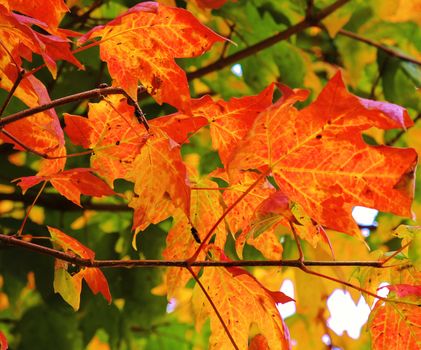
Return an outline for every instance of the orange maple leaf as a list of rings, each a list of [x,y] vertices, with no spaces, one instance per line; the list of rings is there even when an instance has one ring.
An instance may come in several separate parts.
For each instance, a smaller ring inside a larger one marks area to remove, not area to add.
[[[239,349],[246,349],[249,342],[249,331],[251,326],[256,326],[258,330],[266,339],[270,349],[289,349],[289,333],[276,307],[276,302],[286,302],[292,300],[286,296],[276,294],[281,292],[272,293],[265,288],[252,276],[242,269],[238,268],[232,268],[228,269],[217,267],[210,269],[205,269],[200,280],[216,307],[225,323],[228,327],[233,338]],[[196,284],[192,299],[193,307],[196,317],[196,325],[199,329],[209,315],[211,327],[210,349],[228,349],[232,347],[228,337],[217,316],[204,295],[202,290]]]
[[[163,252],[163,256],[169,260],[186,259],[192,256],[198,247],[199,243],[198,240],[202,240],[222,214],[223,210],[221,203],[222,196],[218,190],[218,186],[206,177],[199,177],[197,173],[189,168],[191,186],[196,188],[191,192],[190,216],[188,217],[179,209],[174,216],[174,224],[168,234],[166,241],[166,248]],[[168,296],[171,297],[176,289],[183,287],[191,279],[191,275],[185,268],[169,268],[167,275],[167,280]],[[215,245],[221,248],[225,247],[226,237],[226,232],[221,225],[215,231],[216,236],[215,241]],[[200,254],[199,259],[205,257],[205,251]],[[200,270],[199,268],[194,268],[194,272]],[[196,239],[193,235],[197,235]]]
[[[155,2],[145,2],[136,5],[106,25],[95,27],[79,40],[80,45],[88,39],[101,36],[100,51],[101,59],[107,62],[110,74],[115,84],[125,89],[131,97],[137,100],[137,92],[138,80],[143,85],[159,104],[166,102],[185,112],[190,113],[190,95],[187,80],[185,73],[175,62],[174,58],[194,57],[202,54],[206,51],[216,42],[226,40],[201,24],[196,18],[186,10],[164,6]]]
[[[91,148],[94,152],[91,158],[91,167],[95,170],[97,174],[104,178],[111,187],[115,179],[120,178],[125,178],[128,172],[133,167],[133,162],[148,136],[143,126],[140,125],[134,114],[134,108],[128,105],[126,99],[120,95],[113,95],[98,103],[93,103],[89,104],[88,119],[78,116],[68,114],[64,114],[65,122],[66,125],[65,130],[74,144],[81,145],[86,148]]]
[[[114,195],[115,193],[109,186],[100,179],[92,174],[89,169],[83,168],[77,168],[46,176],[33,176],[23,177],[18,179],[18,185],[22,188],[23,194],[28,189],[43,181],[50,181],[54,188],[65,197],[74,203],[80,206],[80,194],[98,197],[109,195]]]
[[[56,173],[64,169],[66,161],[65,157],[66,153],[64,135],[57,115],[55,110],[51,109],[34,115],[24,119],[13,122],[3,128],[22,143],[27,146],[40,153],[53,157],[63,157],[55,159],[45,159],[41,162],[38,175],[45,176]],[[21,83],[15,93],[15,95],[31,108],[40,105],[48,103],[51,101],[45,86],[34,76],[27,76]],[[16,149],[23,150],[25,149],[5,135],[0,132],[0,138],[6,142],[14,144]],[[6,80],[1,78],[0,84]],[[12,71],[16,72],[15,67],[12,67]]]
[[[217,150],[223,164],[226,165],[230,156],[238,144],[246,135],[258,114],[272,104],[273,93],[275,84],[271,84],[258,95],[231,99],[227,102],[220,100],[214,101],[212,97],[207,95],[199,99],[192,100],[191,108],[193,116],[197,118],[206,118],[210,126],[210,130],[213,148]]]
[[[83,67],[70,51],[70,46],[67,39],[54,35],[45,35],[37,32],[31,28],[33,26],[46,27],[46,24],[36,19],[7,11],[5,7],[0,4],[0,21],[2,25],[0,28],[0,36],[2,44],[0,47],[6,54],[12,57],[13,64],[20,69],[21,65],[21,56],[30,62],[33,52],[42,56],[53,77],[55,77],[57,72],[56,60],[64,59],[82,69]]]
[[[421,310],[419,306],[387,302],[385,303],[378,301],[371,313],[369,327],[372,339],[372,350],[416,350],[420,349],[421,343]]]
[[[75,274],[72,275],[67,272],[68,264],[56,258],[55,271],[55,279],[54,284],[56,292],[60,293],[67,302],[76,310],[79,308],[80,295],[81,289],[81,281],[84,279],[94,294],[101,293],[110,304],[112,299],[107,281],[103,273],[99,268],[91,267],[85,267]],[[79,242],[58,229],[52,227],[48,227],[54,245],[58,246],[65,252],[72,252],[83,258],[93,260],[95,257],[95,253],[90,249]],[[67,282],[59,282],[60,277]]]
[[[320,224],[350,234],[360,234],[357,226],[351,216],[352,207],[358,205],[370,207],[404,216],[411,216],[410,207],[413,196],[411,182],[417,158],[416,152],[412,149],[400,149],[384,146],[373,147],[365,144],[361,136],[361,132],[373,126],[386,129],[412,126],[412,122],[404,108],[396,105],[361,99],[347,92],[339,72],[327,85],[314,103],[299,112],[291,104],[306,98],[307,94],[304,90],[292,90],[283,86],[283,98],[260,114],[256,119],[248,135],[236,150],[232,160],[228,165],[228,171],[232,179],[238,178],[240,172],[253,169],[266,174],[272,173],[279,188],[293,201],[299,203],[310,216]]]
[[[59,24],[65,13],[69,11],[63,0],[45,0],[41,1],[37,0],[6,0],[2,3],[7,7],[9,11],[17,11],[21,13],[37,19],[43,22],[48,29],[53,32],[57,32],[57,28]]]
[[[181,208],[188,217],[190,210],[190,187],[188,181],[186,168],[181,157],[179,146],[174,140],[170,139],[166,133],[159,128],[159,119],[151,121],[150,135],[138,154],[133,163],[131,170],[127,174],[126,179],[135,183],[134,191],[135,195],[129,204],[135,210],[133,222],[133,226],[137,232],[144,229],[151,223],[158,223],[174,213],[175,208]]]

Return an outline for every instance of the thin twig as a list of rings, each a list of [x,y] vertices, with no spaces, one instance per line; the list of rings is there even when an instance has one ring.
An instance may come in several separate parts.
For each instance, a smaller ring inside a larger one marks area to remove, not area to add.
[[[386,145],[393,145],[403,136],[406,131],[407,130],[400,130],[394,137],[387,142],[386,141]],[[420,113],[413,119],[413,123],[416,124],[421,118],[421,113]]]
[[[409,56],[403,54],[386,46],[380,44],[370,39],[361,36],[355,33],[342,29],[338,30],[338,34],[345,36],[364,43],[371,46],[375,47],[380,50],[381,50],[389,55],[397,58],[401,60],[409,62],[421,66],[421,61]]]
[[[54,249],[27,241],[8,235],[0,234],[0,241],[6,245],[24,248],[35,252],[54,257],[81,267],[118,268],[149,267],[182,267],[186,268],[190,266],[194,267],[198,266],[203,267],[236,267],[255,266],[268,267],[272,266],[285,267],[295,267],[299,268],[302,262],[295,260],[252,260],[230,261],[200,261],[190,262],[183,260],[93,260],[82,258]],[[313,260],[304,262],[306,266],[365,266],[377,268],[382,268],[382,262],[378,261],[320,261]]]
[[[21,236],[27,220],[32,209],[36,203],[41,194],[45,188],[47,181],[44,181],[34,200],[28,208],[26,212],[25,216],[18,231],[16,236],[18,237]]]
[[[191,262],[195,261],[204,247],[206,245],[218,226],[224,219],[231,210],[258,185],[258,183],[268,175],[270,171],[270,169],[260,175],[239,197],[227,208],[216,222],[211,228],[195,252],[187,261]]]
[[[407,247],[411,244],[412,241],[407,242],[407,243],[397,250],[391,255],[381,262],[381,263],[384,267],[386,263],[392,259],[401,252]]]
[[[25,72],[24,70],[20,70],[18,73],[17,77],[12,87],[7,96],[0,109],[0,118],[7,107],[11,99],[23,78]]]
[[[219,320],[225,332],[233,346],[236,350],[240,350],[239,349],[227,326],[216,306],[206,289],[201,282],[190,266],[186,267],[190,273],[197,283],[204,294],[206,298],[209,302],[211,306]]]
[[[313,275],[341,284],[369,295],[385,302],[401,303],[403,304],[418,305],[418,303],[410,301],[395,299],[391,299],[385,298],[365,289],[353,284],[321,273],[308,269],[307,266],[309,266],[304,259],[304,255],[300,241],[297,233],[293,225],[290,223],[290,227],[293,233],[299,254],[299,258],[297,260],[300,264],[299,268],[304,272]],[[383,268],[383,262],[381,262],[382,266]]]
[[[57,156],[51,156],[46,153],[40,152],[32,148],[21,141],[12,134],[6,130],[4,129],[0,129],[0,133],[1,132],[16,143],[27,151],[41,157],[45,159],[52,160],[56,159],[69,158],[77,157],[85,155],[93,154],[93,150],[90,150],[67,155]]]
[[[240,60],[255,54],[258,52],[263,50],[291,37],[293,35],[303,31],[304,30],[315,25],[351,0],[339,0],[320,11],[310,18],[306,18],[300,22],[275,35],[253,45],[215,62],[199,69],[193,72],[187,74],[188,80],[192,80],[203,76],[212,72],[217,71],[239,61]]]
[[[117,87],[106,87],[102,88],[98,88],[71,95],[54,100],[49,103],[12,114],[12,115],[7,116],[0,120],[0,129],[7,125],[18,120],[20,120],[40,112],[63,105],[77,101],[82,100],[93,98],[100,98],[104,96],[116,94],[126,95],[125,91],[121,88]],[[144,91],[143,87],[139,87],[140,90]]]

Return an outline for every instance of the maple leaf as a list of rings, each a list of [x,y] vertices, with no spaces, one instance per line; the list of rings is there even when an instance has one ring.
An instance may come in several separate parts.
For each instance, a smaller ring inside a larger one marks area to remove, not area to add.
[[[159,104],[166,102],[190,114],[190,95],[186,76],[183,70],[175,63],[174,58],[194,57],[202,54],[206,51],[216,42],[226,40],[201,24],[197,19],[186,10],[169,7],[153,2],[145,2],[136,5],[104,26],[95,27],[79,40],[80,45],[89,39],[100,36],[100,55],[102,60],[107,62],[110,74],[115,84],[125,89],[131,97],[137,100],[137,87],[139,81]]]
[[[86,148],[90,148],[94,151],[91,157],[91,166],[99,176],[103,177],[112,188],[114,180],[118,178],[125,178],[128,172],[133,167],[133,162],[148,136],[143,126],[140,125],[134,114],[134,108],[128,105],[126,99],[120,95],[112,95],[103,100],[98,103],[93,103],[89,104],[88,119],[78,116],[68,114],[64,114],[65,124],[66,124],[65,131],[75,145],[81,145]]]
[[[245,136],[259,113],[272,104],[273,93],[275,84],[271,84],[258,95],[231,99],[227,102],[220,100],[214,101],[211,96],[206,95],[199,99],[192,100],[191,108],[193,116],[199,118],[206,118],[209,123],[213,149],[217,149],[223,165],[226,165],[231,154],[237,145]]]
[[[230,229],[233,234],[245,229],[248,225],[253,216],[256,209],[262,201],[264,201],[271,193],[275,192],[275,188],[267,181],[262,181],[262,183],[258,184],[253,190],[236,205],[231,210],[226,217],[226,220]],[[239,197],[259,178],[259,174],[252,172],[243,172],[235,183],[231,182],[229,187],[223,191],[223,198],[224,202],[228,207],[232,206]],[[212,173],[212,176],[223,180],[229,182],[228,176],[222,169],[218,169]]]
[[[206,177],[199,177],[196,171],[189,168],[191,186],[195,188],[191,193],[190,214],[188,218],[182,210],[178,210],[173,216],[174,224],[168,234],[166,241],[166,247],[162,255],[169,260],[177,260],[186,259],[192,256],[195,252],[201,240],[203,240],[214,224],[224,212],[221,203],[221,195],[216,184]],[[191,275],[185,268],[169,268],[166,279],[169,297],[173,296],[176,290],[183,287],[191,279]],[[215,241],[215,245],[221,248],[225,247],[226,237],[226,232],[222,227],[218,227],[215,231],[216,236]],[[201,252],[199,259],[205,257],[205,252]],[[198,267],[193,269],[195,272],[199,271]],[[197,239],[193,236],[197,234]]]
[[[72,275],[68,271],[68,263],[58,259],[57,258],[55,263],[54,286],[55,292],[61,294],[63,299],[73,307],[75,311],[79,309],[82,279],[84,279],[94,294],[101,293],[108,302],[111,303],[111,296],[106,278],[99,268],[89,267],[82,268],[80,271]],[[48,229],[52,238],[52,242],[66,252],[70,251],[83,258],[86,258],[92,260],[95,258],[95,253],[75,239],[67,235],[63,232],[53,227],[48,227]]]
[[[257,327],[259,333],[266,338],[270,349],[289,349],[289,333],[276,307],[276,302],[280,302],[276,294],[272,295],[244,270],[237,268],[228,269],[217,267],[210,269],[205,269],[200,280],[216,307],[225,323],[228,327],[233,338],[239,349],[247,349],[249,335],[247,331],[253,326]],[[192,297],[193,306],[196,316],[196,325],[199,329],[208,315],[211,323],[210,349],[227,349],[232,346],[214,311],[210,306],[202,291],[196,285]],[[220,286],[215,288],[212,286]]]
[[[42,22],[45,23],[49,30],[58,33],[57,28],[59,24],[65,13],[69,11],[68,7],[66,5],[63,0],[44,0],[41,2],[37,0],[5,0],[7,1],[3,4],[7,6],[9,11],[11,10],[20,12],[21,13],[37,19]]]
[[[370,315],[369,328],[372,338],[372,350],[400,350],[404,349],[409,350],[418,350],[421,345],[421,310],[419,306],[387,302],[385,303],[377,302]]]
[[[113,195],[116,193],[108,187],[102,180],[92,174],[89,169],[81,168],[77,168],[46,176],[30,176],[17,179],[19,181],[18,185],[22,188],[23,194],[28,189],[43,181],[50,181],[53,186],[58,192],[71,201],[81,207],[80,200],[80,195],[82,194],[96,197],[100,197],[108,195]]]
[[[360,235],[359,229],[351,216],[352,207],[358,205],[370,207],[404,216],[411,216],[410,207],[413,195],[413,189],[410,185],[417,157],[416,152],[411,149],[400,149],[384,146],[373,147],[365,144],[361,137],[361,132],[373,126],[385,129],[411,126],[412,122],[404,109],[396,105],[360,99],[347,92],[339,72],[329,82],[317,99],[308,107],[300,111],[291,106],[294,102],[306,99],[307,93],[302,90],[292,90],[283,86],[283,98],[260,114],[256,119],[248,135],[238,147],[228,167],[228,171],[234,182],[239,172],[255,169],[266,174],[272,173],[278,186],[291,200],[300,204],[303,208],[317,223],[346,233]]]
[[[39,170],[38,175],[44,176],[56,173],[64,169],[66,151],[64,143],[64,135],[56,113],[53,109],[44,112],[38,113],[23,120],[16,121],[5,126],[4,129],[25,145],[29,146],[34,150],[43,154],[46,154],[52,157],[62,157],[55,159],[46,159],[42,160]],[[45,87],[38,79],[33,76],[27,76],[21,83],[16,92],[16,96],[30,107],[45,104],[51,101]],[[14,144],[16,149],[23,150],[25,149],[14,140],[1,133],[0,137],[6,142]]]
[[[153,120],[150,124],[150,135],[135,159],[132,167],[126,178],[135,183],[134,189],[135,195],[128,205],[135,210],[133,222],[133,226],[137,232],[144,229],[151,223],[157,223],[165,219],[173,213],[175,208],[181,208],[188,217],[190,210],[190,188],[188,182],[186,169],[180,155],[179,145],[169,138],[167,134],[159,128],[159,120]]]
[[[394,292],[395,292],[398,297],[405,297],[411,295],[415,295],[419,297],[421,297],[421,285],[416,286],[418,285],[401,284],[398,284],[394,285],[388,285],[377,289],[379,290],[385,288],[389,289],[389,291]]]
[[[83,69],[83,67],[70,51],[70,46],[68,40],[54,35],[45,35],[37,32],[30,27],[33,26],[46,27],[46,24],[36,19],[11,12],[8,12],[4,6],[0,5],[0,19],[2,26],[0,29],[0,37],[2,41],[1,49],[7,53],[4,53],[10,55],[15,66],[21,67],[21,56],[30,62],[33,52],[42,56],[53,77],[56,77],[57,69],[55,61],[63,59]]]

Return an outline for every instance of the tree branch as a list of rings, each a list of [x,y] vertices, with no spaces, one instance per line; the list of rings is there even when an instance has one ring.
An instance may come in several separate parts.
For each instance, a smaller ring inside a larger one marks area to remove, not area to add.
[[[181,267],[188,268],[189,266],[214,267],[259,266],[284,266],[301,268],[302,264],[300,260],[251,260],[229,261],[201,261],[189,262],[186,260],[93,260],[82,258],[54,249],[30,242],[8,235],[0,234],[0,242],[7,246],[21,247],[39,253],[57,258],[79,266],[87,267],[110,268],[154,267]],[[305,266],[368,266],[378,268],[384,268],[381,261],[318,261],[312,260],[304,262]]]
[[[409,56],[403,54],[386,46],[380,44],[370,39],[361,36],[355,33],[342,29],[341,28],[338,32],[339,35],[345,36],[364,43],[371,46],[375,47],[378,49],[383,51],[389,55],[400,59],[421,66],[421,61],[418,60]]]
[[[192,80],[221,69],[237,62],[262,50],[272,46],[281,41],[288,39],[293,35],[315,25],[319,22],[345,4],[350,0],[339,0],[320,11],[312,17],[307,17],[300,22],[273,36],[224,58],[195,71],[187,74],[188,80]]]
[[[103,96],[111,95],[116,94],[121,94],[127,97],[127,93],[121,88],[117,87],[104,87],[102,88],[98,88],[71,95],[54,100],[49,103],[32,108],[27,109],[13,114],[5,117],[0,120],[0,129],[9,124],[16,121],[46,110],[70,103],[80,100],[88,99],[93,98],[99,98]],[[144,91],[143,87],[139,87],[140,91]]]

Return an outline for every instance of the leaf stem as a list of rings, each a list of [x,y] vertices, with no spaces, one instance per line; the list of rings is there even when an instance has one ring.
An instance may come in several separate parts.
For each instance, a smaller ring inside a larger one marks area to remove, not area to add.
[[[186,266],[187,269],[195,280],[204,294],[206,298],[209,302],[211,306],[219,320],[225,332],[233,346],[236,350],[240,350],[239,349],[229,330],[217,308],[212,299],[208,293],[198,277],[194,272],[190,266]]]
[[[25,71],[23,70],[19,70],[17,77],[12,87],[7,96],[0,109],[0,118],[8,105],[11,99],[23,78]]]
[[[256,187],[258,183],[268,175],[271,169],[268,170],[262,173],[247,189],[247,190],[242,193],[224,212],[211,228],[195,252],[187,261],[187,262],[191,263],[195,261],[200,253],[211,237],[218,226],[224,219],[231,210],[249,193]]]
[[[374,47],[388,54],[389,55],[408,62],[421,66],[421,61],[418,60],[414,58],[403,54],[388,47],[375,42],[370,39],[361,36],[355,33],[342,29],[341,28],[338,32],[340,35],[348,37]]]
[[[31,205],[29,206],[21,225],[16,235],[18,237],[20,237],[21,236],[25,225],[30,213],[32,209],[36,203],[39,197],[43,191],[47,183],[47,181],[44,181],[40,189]]]

